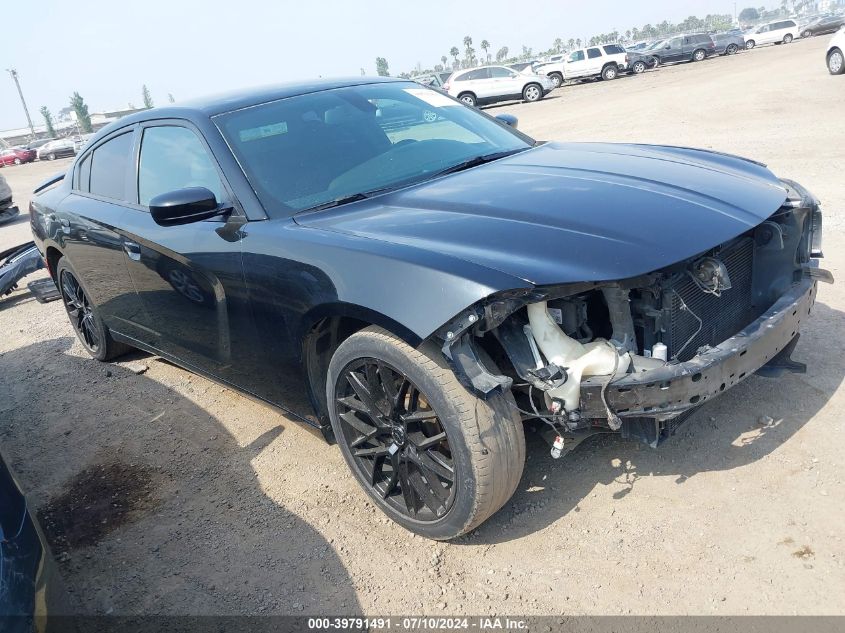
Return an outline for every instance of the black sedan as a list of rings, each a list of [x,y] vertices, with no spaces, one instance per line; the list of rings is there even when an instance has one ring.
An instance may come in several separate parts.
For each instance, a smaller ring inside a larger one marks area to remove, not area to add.
[[[820,250],[821,211],[812,194],[752,161],[704,150],[658,146],[535,142],[506,124],[412,81],[357,79],[282,86],[132,114],[97,133],[61,181],[46,183],[30,204],[32,230],[83,347],[104,362],[133,347],[146,350],[281,408],[336,441],[353,474],[373,502],[400,525],[432,539],[450,539],[475,528],[506,503],[520,482],[525,458],[524,419],[548,425],[556,456],[594,432],[615,431],[655,446],[672,433],[691,410],[759,370],[774,372],[796,367],[788,357],[815,298],[816,281],[830,276],[814,266]],[[400,124],[379,114],[394,106],[418,111]]]
[[[842,27],[845,23],[845,16],[837,15],[835,16],[826,16],[808,24],[801,29],[801,36],[805,38],[818,35],[834,33]]]

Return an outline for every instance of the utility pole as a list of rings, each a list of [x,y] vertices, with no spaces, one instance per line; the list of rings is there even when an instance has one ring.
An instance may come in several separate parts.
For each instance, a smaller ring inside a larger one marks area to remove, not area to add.
[[[14,69],[6,69],[12,77],[16,85],[25,114],[27,119],[28,125],[30,129],[32,137],[35,137],[34,127],[21,89],[18,77],[18,72]]]

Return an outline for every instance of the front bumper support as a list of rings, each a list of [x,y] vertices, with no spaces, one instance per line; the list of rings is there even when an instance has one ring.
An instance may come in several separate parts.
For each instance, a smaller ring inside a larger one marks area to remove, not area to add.
[[[734,386],[772,361],[780,367],[784,366],[782,351],[796,339],[800,325],[809,313],[817,293],[816,279],[804,277],[771,306],[764,314],[734,336],[715,347],[702,352],[686,362],[671,364],[649,371],[628,375],[608,385],[606,395],[609,406],[621,418],[656,418],[666,420],[673,418]],[[590,377],[581,383],[581,417],[595,420],[606,420],[606,411],[601,399],[601,389],[606,377]]]

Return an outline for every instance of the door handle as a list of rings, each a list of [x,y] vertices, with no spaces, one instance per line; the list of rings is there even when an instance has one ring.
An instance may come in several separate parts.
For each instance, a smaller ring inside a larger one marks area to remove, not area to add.
[[[140,261],[141,257],[141,252],[140,245],[134,242],[128,241],[124,241],[123,246],[126,253],[129,258],[134,261]]]

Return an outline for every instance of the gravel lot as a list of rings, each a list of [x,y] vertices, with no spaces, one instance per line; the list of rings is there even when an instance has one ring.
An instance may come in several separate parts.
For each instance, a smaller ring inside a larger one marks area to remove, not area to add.
[[[47,524],[62,571],[84,613],[142,614],[254,613],[771,614],[845,614],[845,506],[843,309],[843,284],[822,286],[814,315],[805,325],[795,358],[808,364],[808,373],[771,381],[754,377],[699,410],[672,440],[656,451],[606,435],[586,443],[565,460],[553,461],[537,434],[528,433],[528,466],[513,501],[473,534],[446,545],[415,538],[376,512],[355,484],[338,451],[277,412],[197,376],[140,354],[112,366],[87,359],[58,302],[40,306],[24,289],[0,301],[0,445]],[[827,36],[695,64],[660,68],[645,75],[563,88],[538,104],[511,104],[487,110],[517,114],[522,130],[541,139],[627,141],[698,146],[750,156],[809,187],[824,201],[826,267],[842,279],[845,241],[845,124],[840,113],[845,79],[829,76],[822,61]],[[69,160],[2,169],[24,210],[32,185],[69,164]],[[0,229],[0,250],[29,239],[27,217]]]

